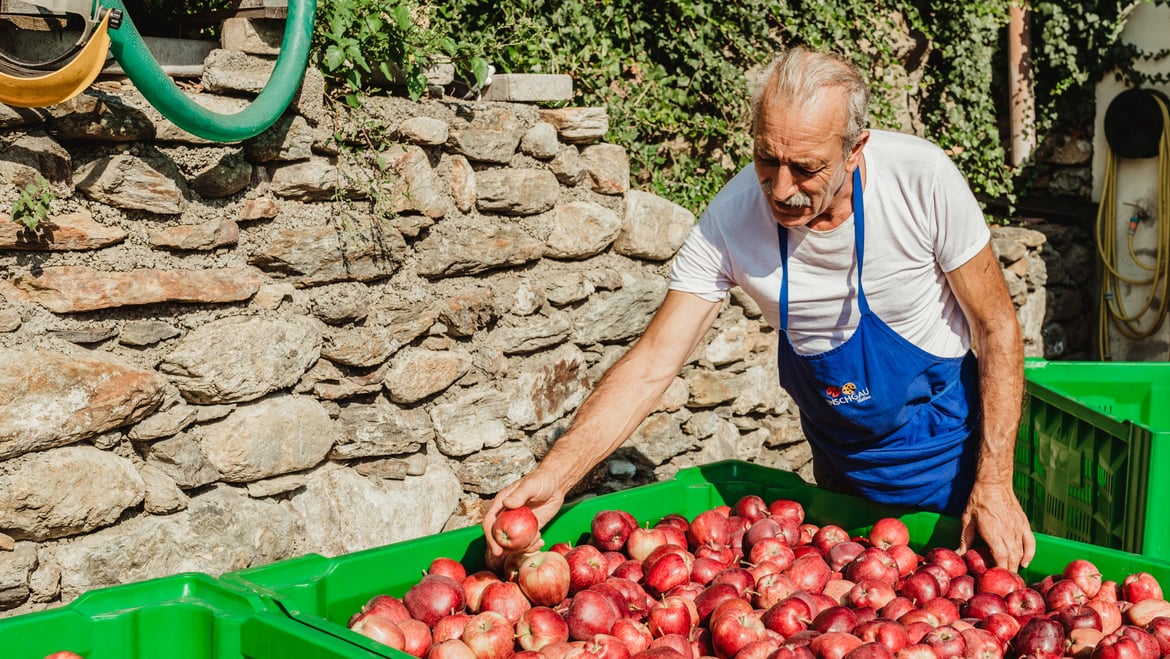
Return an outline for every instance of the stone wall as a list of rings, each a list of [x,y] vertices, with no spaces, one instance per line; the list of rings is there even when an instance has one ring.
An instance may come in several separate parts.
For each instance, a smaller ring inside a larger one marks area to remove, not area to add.
[[[129,84],[103,83],[70,102],[40,111],[0,107],[0,209],[41,174],[57,195],[39,237],[0,219],[0,616],[61,604],[92,588],[194,570],[216,574],[310,552],[336,555],[477,523],[490,496],[538,462],[598,378],[636,339],[664,294],[666,266],[695,219],[690,212],[649,193],[629,189],[629,164],[623,148],[603,142],[609,119],[598,107],[546,110],[523,104],[371,99],[359,113],[326,107],[319,75],[312,71],[291,110],[271,130],[242,144],[218,145],[192,137],[164,120]],[[809,475],[809,457],[791,401],[775,381],[775,335],[750,300],[736,293],[643,427],[581,485],[580,493],[612,491],[667,477],[683,467],[730,457]],[[994,243],[1018,306],[1031,354],[1042,354],[1047,303],[1044,234],[1028,229],[996,229]],[[214,52],[208,60],[199,102],[228,113],[253,89],[255,62],[235,53]],[[374,159],[364,138],[373,131],[393,139]]]

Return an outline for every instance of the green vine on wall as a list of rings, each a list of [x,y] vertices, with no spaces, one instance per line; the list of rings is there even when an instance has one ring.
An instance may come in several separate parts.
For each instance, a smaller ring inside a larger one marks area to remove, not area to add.
[[[455,61],[466,78],[482,84],[488,60],[502,72],[566,73],[574,77],[575,104],[607,107],[611,128],[606,140],[628,149],[634,183],[697,212],[751,156],[747,132],[749,79],[780,48],[796,44],[842,53],[868,71],[875,91],[870,123],[875,127],[918,132],[947,150],[980,196],[1013,202],[1033,178],[1027,168],[1017,171],[1008,166],[1005,145],[1007,108],[1005,51],[1008,4],[999,0],[946,3],[900,0],[662,0],[654,3],[643,0],[452,0],[431,4],[410,0],[321,0],[316,37],[318,61],[336,93],[353,104],[391,75],[390,64],[404,72],[407,92],[416,99],[425,90],[424,68],[445,57]],[[1112,71],[1135,84],[1160,82],[1135,70],[1134,63],[1166,56],[1166,52],[1146,53],[1117,42],[1132,1],[1056,0],[1032,3],[1037,132],[1040,139],[1053,130],[1090,126],[1094,84]]]

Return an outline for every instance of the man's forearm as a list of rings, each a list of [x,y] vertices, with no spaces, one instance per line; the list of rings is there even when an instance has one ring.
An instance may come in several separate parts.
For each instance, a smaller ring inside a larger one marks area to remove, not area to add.
[[[569,430],[559,437],[541,463],[539,468],[554,474],[562,485],[562,495],[569,490],[629,437],[653,410],[674,375],[653,377],[648,376],[631,355],[627,355],[609,370],[579,409]]]
[[[1009,319],[1005,319],[990,330],[977,345],[982,415],[982,441],[977,472],[977,483],[990,484],[1010,484],[1014,468],[1014,449],[1022,409],[1023,383],[1023,354],[1020,330],[1013,313]]]

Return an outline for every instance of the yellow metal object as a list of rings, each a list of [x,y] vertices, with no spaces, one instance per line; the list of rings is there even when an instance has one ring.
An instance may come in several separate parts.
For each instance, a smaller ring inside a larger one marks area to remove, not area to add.
[[[10,106],[33,108],[55,105],[78,95],[94,81],[106,63],[110,42],[108,31],[110,12],[107,12],[83,49],[62,68],[38,76],[28,77],[16,76],[0,71],[0,102]]]

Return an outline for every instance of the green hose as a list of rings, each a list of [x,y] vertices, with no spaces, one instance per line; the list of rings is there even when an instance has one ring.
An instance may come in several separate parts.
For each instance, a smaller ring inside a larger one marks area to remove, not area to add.
[[[133,83],[146,99],[170,121],[191,134],[217,142],[236,142],[258,135],[274,123],[285,111],[302,82],[308,59],[315,15],[316,0],[289,0],[289,12],[276,65],[266,86],[248,106],[234,114],[220,114],[203,108],[182,92],[164,72],[146,46],[120,0],[101,0],[103,6],[122,11],[122,22],[118,28],[110,30],[110,51]]]

